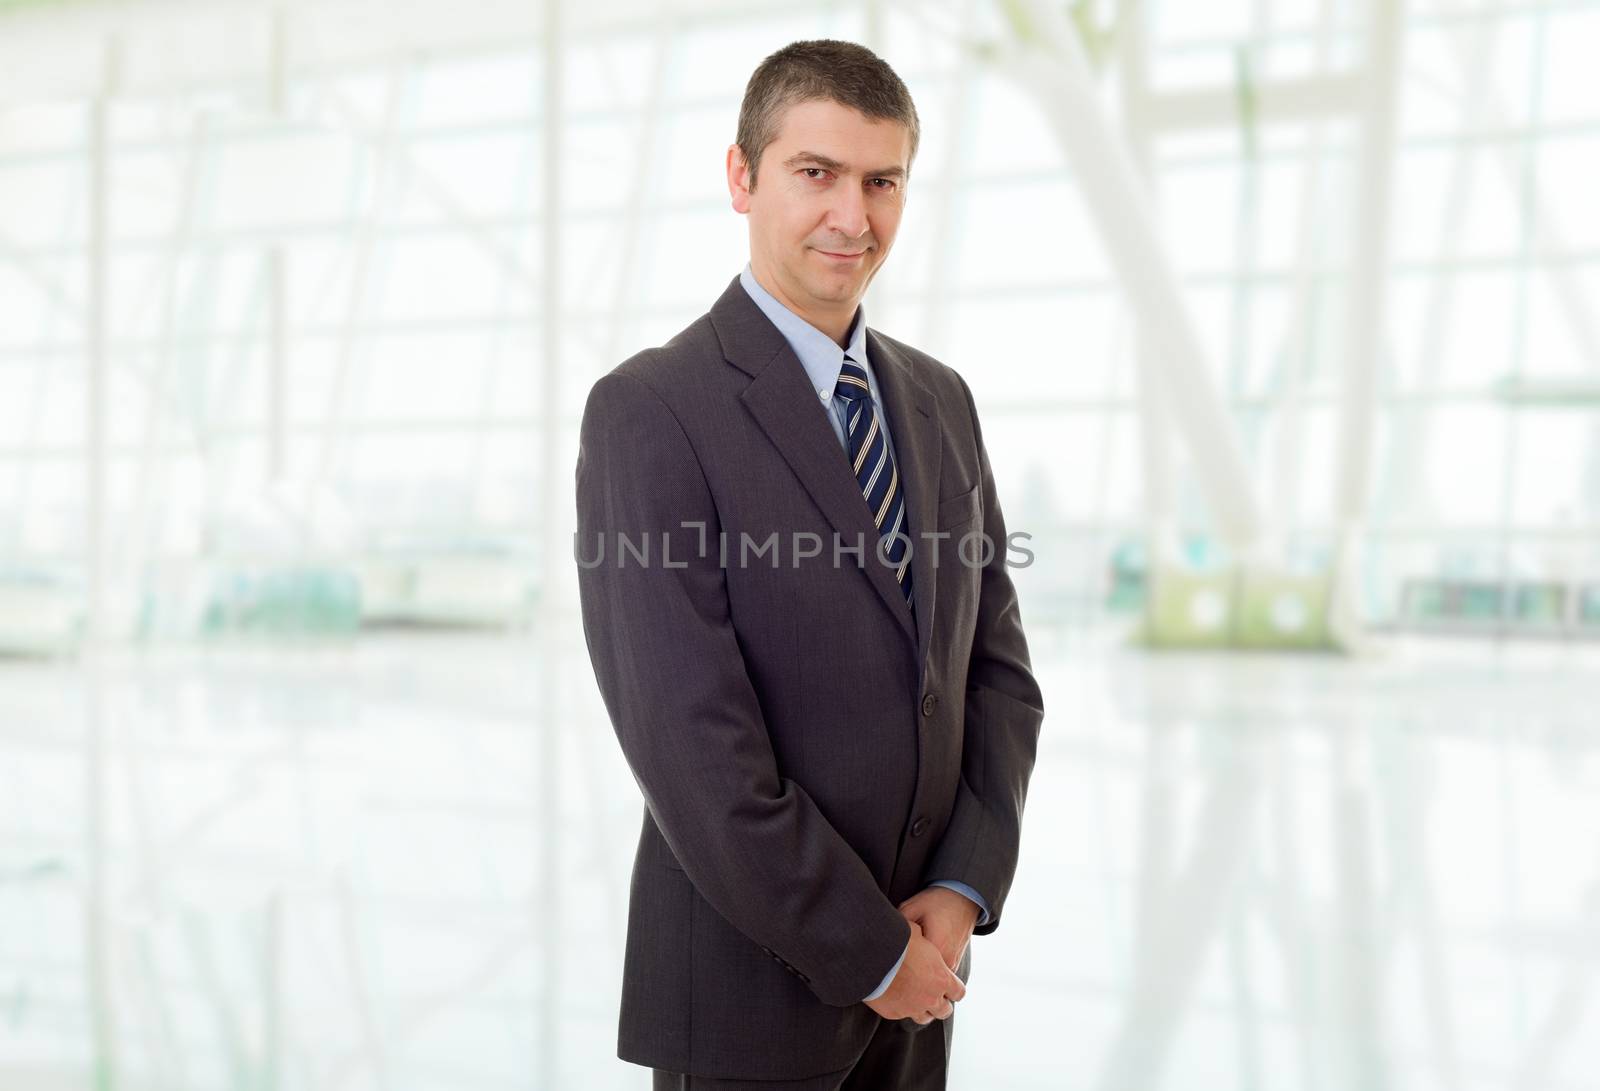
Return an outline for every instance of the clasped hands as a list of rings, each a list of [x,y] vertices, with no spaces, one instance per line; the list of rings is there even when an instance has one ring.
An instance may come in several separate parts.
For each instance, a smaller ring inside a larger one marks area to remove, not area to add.
[[[912,934],[904,960],[889,987],[876,999],[864,1002],[885,1019],[910,1018],[921,1025],[953,1015],[953,1003],[965,997],[966,987],[954,971],[970,941],[980,910],[971,899],[946,887],[928,887],[899,905],[900,912],[910,922]]]

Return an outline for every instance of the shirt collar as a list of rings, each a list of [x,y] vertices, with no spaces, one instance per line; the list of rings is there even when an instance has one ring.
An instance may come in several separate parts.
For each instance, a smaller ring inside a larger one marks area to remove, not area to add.
[[[768,292],[756,279],[748,262],[740,275],[740,281],[746,292],[784,337],[799,359],[813,389],[819,392],[826,391],[831,399],[836,387],[845,354],[870,373],[866,351],[864,306],[858,306],[851,328],[848,347],[843,349],[826,334],[795,314]]]

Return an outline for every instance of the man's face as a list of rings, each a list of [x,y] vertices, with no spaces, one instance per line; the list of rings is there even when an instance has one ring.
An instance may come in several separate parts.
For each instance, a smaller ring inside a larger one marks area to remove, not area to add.
[[[761,152],[755,190],[749,189],[749,171],[737,146],[730,147],[727,158],[728,180],[734,208],[749,217],[752,272],[781,302],[837,339],[846,330],[865,289],[892,247],[904,205],[910,150],[909,130],[896,121],[870,119],[854,109],[830,100],[797,103],[785,112],[777,138]]]

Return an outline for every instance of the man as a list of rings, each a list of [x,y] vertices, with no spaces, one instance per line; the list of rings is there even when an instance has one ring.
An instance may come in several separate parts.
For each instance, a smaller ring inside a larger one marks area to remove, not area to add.
[[[860,299],[894,243],[919,134],[916,112],[905,86],[882,59],[850,42],[799,41],[765,59],[749,81],[726,166],[733,208],[749,218],[750,262],[706,314],[662,346],[636,354],[593,385],[583,416],[576,478],[581,612],[591,660],[613,725],[646,803],[632,876],[618,1056],[654,1069],[655,1088],[781,1091],[944,1087],[954,1004],[966,994],[969,937],[997,929],[1018,856],[1021,817],[1043,712],[1006,563],[1007,535],[969,389],[956,371],[866,326]]]

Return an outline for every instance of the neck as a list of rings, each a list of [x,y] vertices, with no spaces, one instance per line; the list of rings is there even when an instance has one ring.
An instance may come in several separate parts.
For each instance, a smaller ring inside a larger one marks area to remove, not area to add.
[[[792,312],[828,336],[841,348],[848,348],[849,342],[848,337],[859,300],[852,300],[847,303],[820,309],[814,306],[809,307],[799,303],[783,290],[776,278],[772,276],[752,257],[751,272],[758,283],[771,295]]]

